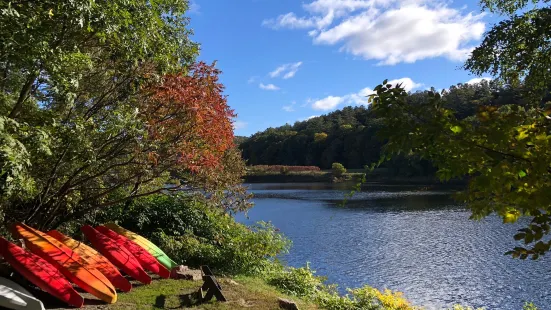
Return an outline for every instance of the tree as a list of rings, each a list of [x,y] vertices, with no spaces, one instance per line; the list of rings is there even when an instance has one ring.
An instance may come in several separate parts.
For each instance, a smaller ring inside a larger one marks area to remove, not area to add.
[[[0,12],[0,43],[3,47],[0,58],[0,207],[5,218],[3,222],[22,221],[42,229],[52,228],[72,220],[84,220],[98,209],[129,202],[134,198],[166,191],[198,188],[211,191],[234,187],[240,178],[232,175],[241,171],[230,166],[229,161],[234,160],[232,120],[235,115],[227,105],[222,86],[218,81],[219,72],[214,65],[194,62],[198,45],[190,41],[185,14],[188,2],[177,0],[149,1],[141,0],[77,1],[30,1],[10,2]]]
[[[317,142],[322,142],[326,140],[327,138],[327,134],[323,132],[319,133],[315,133],[314,137],[314,141]]]
[[[333,176],[337,177],[341,177],[342,176],[346,173],[346,168],[341,164],[336,162],[332,164],[332,172]]]
[[[457,177],[469,176],[469,187],[458,196],[459,200],[466,203],[472,211],[472,217],[478,219],[493,213],[500,215],[506,223],[515,221],[522,216],[529,216],[533,220],[515,236],[515,240],[523,240],[527,247],[517,247],[509,252],[514,257],[536,259],[550,250],[551,242],[543,239],[550,232],[551,216],[551,147],[551,105],[547,100],[551,83],[551,11],[549,7],[541,6],[517,15],[517,10],[525,8],[527,1],[505,0],[482,0],[483,6],[491,11],[506,15],[505,19],[490,30],[479,47],[474,50],[465,67],[476,74],[487,72],[494,74],[497,83],[503,85],[504,89],[493,94],[492,99],[481,102],[475,115],[466,117],[459,116],[447,107],[449,95],[430,92],[428,101],[408,105],[408,95],[403,88],[387,85],[386,80],[375,88],[376,93],[370,98],[374,111],[385,120],[381,133],[387,140],[384,157],[387,159],[398,154],[413,154],[429,160],[438,167],[437,175],[444,180]],[[511,92],[521,96],[516,100],[511,100]]]

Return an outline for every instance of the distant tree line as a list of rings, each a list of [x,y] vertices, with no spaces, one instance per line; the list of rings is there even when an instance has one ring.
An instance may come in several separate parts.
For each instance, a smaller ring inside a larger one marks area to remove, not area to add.
[[[381,156],[381,149],[386,142],[378,136],[381,130],[385,130],[381,120],[368,105],[367,106],[347,107],[340,110],[291,125],[287,124],[276,128],[269,128],[248,138],[238,137],[238,142],[243,157],[249,165],[287,165],[318,166],[323,169],[330,169],[334,162],[342,163],[347,169],[360,169],[379,160]],[[450,87],[443,95],[445,105],[460,119],[474,116],[482,106],[500,106],[513,103],[522,104],[520,90],[509,87],[504,87],[494,82],[483,81],[475,84],[460,84]],[[430,161],[417,157],[404,154],[384,163],[381,167],[386,168],[388,174],[395,176],[420,176],[433,175],[436,171]],[[426,103],[429,99],[429,90],[409,94],[407,101],[413,105]]]

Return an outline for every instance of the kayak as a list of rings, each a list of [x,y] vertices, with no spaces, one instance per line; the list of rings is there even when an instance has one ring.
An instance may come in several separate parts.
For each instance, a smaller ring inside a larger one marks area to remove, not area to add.
[[[115,287],[125,292],[129,292],[132,287],[131,283],[126,279],[110,261],[94,249],[82,242],[73,239],[55,230],[52,230],[46,233],[60,241],[76,253],[82,258],[93,265],[92,266],[102,273],[113,285]]]
[[[86,225],[80,228],[86,237],[98,251],[111,261],[116,266],[133,278],[145,284],[151,283],[151,277],[147,274],[138,261],[126,248],[88,225]]]
[[[152,255],[137,244],[131,240],[123,236],[116,233],[108,228],[101,226],[97,226],[96,229],[100,232],[123,246],[128,250],[134,255],[144,269],[148,270],[164,278],[170,278],[170,271],[166,269],[164,265],[160,264]]]
[[[28,291],[18,284],[6,278],[0,277],[0,307],[19,310],[19,309],[44,310],[44,306],[41,301],[37,299]]]
[[[102,225],[114,231],[119,234],[124,236],[133,241],[143,248],[153,256],[163,265],[170,271],[174,268],[179,266],[174,261],[159,248],[153,243],[145,238],[133,232],[127,230],[121,227],[114,223],[107,223]]]
[[[37,255],[25,250],[1,237],[0,238],[0,254],[11,266],[16,271],[29,281],[44,291],[72,306],[80,308],[84,302],[83,297],[76,292],[71,284],[60,272],[57,268]]]
[[[108,303],[115,303],[117,299],[116,290],[108,279],[88,262],[83,259],[69,248],[59,241],[52,237],[42,232],[21,223],[18,223],[12,226],[12,232],[16,238],[23,239],[27,248],[32,252],[38,255],[56,267],[64,276],[87,292]]]

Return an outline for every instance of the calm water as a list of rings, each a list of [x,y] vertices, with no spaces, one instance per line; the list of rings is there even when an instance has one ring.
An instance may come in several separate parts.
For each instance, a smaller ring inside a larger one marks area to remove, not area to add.
[[[239,216],[239,220],[245,223],[253,223],[261,220],[270,221],[294,242],[289,254],[282,258],[292,266],[301,267],[307,262],[330,282],[343,287],[357,287],[368,284],[380,289],[387,288],[404,292],[406,297],[416,305],[421,305],[429,309],[441,309],[457,303],[490,309],[521,309],[524,301],[531,300],[542,309],[551,309],[551,256],[538,261],[521,261],[502,255],[516,244],[512,237],[519,225],[515,224],[504,225],[498,217],[489,217],[479,222],[469,220],[469,212],[449,198],[449,191],[418,191],[414,188],[391,186],[370,186],[368,190],[358,194],[344,207],[336,205],[342,200],[344,192],[330,185],[316,184],[249,184],[250,189],[255,195],[255,207],[249,211],[249,219]]]

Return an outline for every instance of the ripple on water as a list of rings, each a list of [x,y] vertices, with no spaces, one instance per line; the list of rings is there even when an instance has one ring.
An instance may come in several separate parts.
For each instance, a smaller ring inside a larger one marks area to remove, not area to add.
[[[249,224],[260,220],[270,220],[293,241],[293,249],[283,258],[294,266],[302,266],[308,261],[319,274],[328,276],[329,281],[343,287],[357,287],[368,284],[380,289],[387,288],[403,291],[408,299],[429,309],[439,309],[459,303],[490,309],[520,309],[525,300],[531,300],[543,309],[551,308],[550,276],[549,259],[534,261],[518,261],[502,254],[515,245],[512,235],[522,223],[505,225],[496,217],[489,217],[479,222],[469,220],[470,213],[452,202],[444,191],[419,192],[415,190],[363,192],[358,195],[344,207],[337,207],[335,201],[342,199],[343,191],[327,189],[313,190],[288,188],[271,190],[254,190],[256,206],[249,213],[249,219],[237,218]]]

